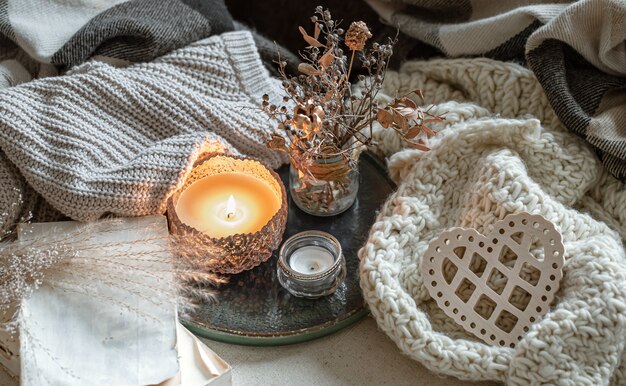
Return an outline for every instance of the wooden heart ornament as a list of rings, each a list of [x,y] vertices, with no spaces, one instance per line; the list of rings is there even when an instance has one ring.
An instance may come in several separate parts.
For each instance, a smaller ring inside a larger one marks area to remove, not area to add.
[[[429,293],[443,311],[468,331],[489,344],[514,347],[534,322],[540,319],[548,310],[560,283],[564,261],[564,248],[561,235],[552,223],[541,216],[524,213],[510,215],[494,224],[493,232],[485,236],[473,229],[453,228],[446,231],[430,243],[422,261],[421,270]]]

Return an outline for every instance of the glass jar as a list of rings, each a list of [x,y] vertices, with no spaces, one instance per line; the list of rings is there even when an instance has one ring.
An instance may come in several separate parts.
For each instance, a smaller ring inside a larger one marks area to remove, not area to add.
[[[334,293],[346,277],[346,265],[340,244],[336,238],[327,233],[319,231],[304,231],[293,236],[286,240],[280,250],[277,266],[277,276],[280,284],[294,296],[314,299]]]
[[[309,214],[317,216],[331,216],[339,214],[350,208],[356,200],[359,184],[358,161],[339,157],[328,159],[317,159],[312,166],[302,170],[297,169],[292,162],[290,169],[290,196],[300,209]]]

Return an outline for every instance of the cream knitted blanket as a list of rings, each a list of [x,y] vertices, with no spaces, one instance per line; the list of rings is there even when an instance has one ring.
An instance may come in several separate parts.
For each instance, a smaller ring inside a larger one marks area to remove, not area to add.
[[[228,151],[260,159],[272,167],[277,167],[286,159],[265,147],[265,141],[274,128],[260,110],[261,94],[279,95],[279,81],[271,79],[262,64],[250,33],[243,31],[226,33],[196,42],[151,61],[120,68],[101,62],[87,62],[62,76],[39,79],[3,90],[0,94],[0,151],[0,183],[0,229],[16,221],[25,209],[16,204],[19,198],[37,197],[32,188],[58,210],[77,220],[93,220],[107,213],[123,216],[137,216],[164,212],[167,198],[184,179],[199,153],[211,151]],[[25,205],[30,211],[34,205]]]
[[[619,179],[626,182],[626,137],[623,129],[626,124],[626,111],[624,86],[626,86],[626,2],[622,0],[501,0],[495,1],[473,0],[447,1],[417,0],[366,0],[390,25],[395,26],[403,33],[435,47],[448,57],[482,56],[503,61],[523,60],[537,77],[557,115],[569,130],[581,136],[594,147],[606,168]]]
[[[597,385],[626,383],[626,358],[623,353],[626,337],[626,260],[622,240],[626,234],[626,193],[624,186],[606,172],[588,145],[565,130],[555,115],[534,75],[521,66],[484,59],[467,60],[440,60],[406,63],[399,72],[389,74],[384,85],[388,95],[402,94],[420,87],[439,113],[447,112],[447,121],[442,125],[429,153],[402,149],[402,141],[388,131],[377,131],[381,152],[391,156],[388,167],[399,188],[385,203],[360,254],[360,276],[364,296],[379,325],[403,352],[434,371],[470,380],[495,380],[513,384]],[[563,281],[552,309],[541,321],[537,322],[514,349],[489,346],[466,333],[439,309],[426,291],[419,269],[422,256],[430,242],[446,229],[455,226],[472,227],[483,233],[489,232],[495,222],[508,214],[522,211],[542,215],[554,223],[562,233],[566,252]]]

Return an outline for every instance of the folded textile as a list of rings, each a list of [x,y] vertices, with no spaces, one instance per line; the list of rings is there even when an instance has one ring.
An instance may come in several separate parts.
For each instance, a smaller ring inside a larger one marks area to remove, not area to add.
[[[0,148],[28,183],[55,208],[76,220],[93,220],[107,213],[125,216],[136,216],[163,212],[168,197],[184,179],[197,156],[204,152],[225,150],[259,159],[275,169],[286,159],[265,147],[265,141],[273,127],[260,110],[259,105],[262,94],[278,95],[279,82],[270,78],[259,57],[250,32],[228,32],[196,42],[151,61],[120,68],[101,62],[88,62],[61,76],[35,80],[3,90],[0,94]],[[0,197],[10,195],[4,191],[14,187],[0,185]]]
[[[626,2],[619,0],[582,0],[574,3],[555,1],[530,2],[526,5],[517,1],[484,2],[467,0],[448,2],[435,2],[423,0],[406,0],[390,2],[386,0],[367,0],[387,22],[400,28],[403,33],[436,47],[449,57],[470,56],[484,56],[500,60],[525,60],[536,75],[557,115],[568,129],[581,136],[594,147],[609,171],[621,180],[626,180],[626,89]]]
[[[175,347],[177,339],[177,291],[168,242],[167,219],[162,216],[147,216],[139,218],[108,220],[95,224],[83,224],[72,222],[23,224],[18,230],[19,244],[26,250],[38,248],[62,255],[61,262],[46,271],[39,286],[21,300],[18,317],[19,355],[21,386],[56,386],[111,385],[122,386],[155,385],[175,376],[179,371],[179,354]]]
[[[360,279],[365,298],[380,328],[408,355],[433,371],[471,380],[495,380],[512,384],[549,384],[572,385],[621,384],[626,383],[626,257],[622,241],[626,236],[626,191],[623,185],[605,170],[588,145],[567,131],[556,116],[534,75],[522,66],[482,58],[409,62],[398,71],[387,74],[383,91],[389,95],[401,95],[420,87],[435,105],[432,112],[446,114],[447,121],[433,127],[440,132],[431,142],[432,151],[404,150],[402,142],[392,131],[377,129],[378,150],[390,156],[389,168],[399,188],[385,203],[373,226],[366,244],[360,252]],[[429,243],[445,230],[457,226],[473,228],[484,234],[490,232],[495,222],[509,214],[521,212],[539,214],[553,222],[562,234],[565,247],[564,277],[551,310],[531,328],[515,348],[490,346],[469,334],[443,313],[426,289],[420,271],[421,260]]]
[[[33,219],[43,219],[46,221],[55,221],[65,218],[62,214],[52,207],[38,194],[28,185],[19,171],[5,156],[0,150],[0,238],[4,236],[4,232],[12,230],[13,226],[23,222],[27,222]]]
[[[299,75],[297,68],[301,61],[299,57],[280,45],[247,26],[239,22],[234,21],[235,30],[239,31],[244,30],[251,30],[258,51],[264,64],[273,76],[281,77],[278,68],[277,60],[279,58],[287,63],[285,69],[286,73],[293,75]]]
[[[91,0],[83,0],[68,2],[51,2],[39,0],[7,0],[0,9],[0,61],[0,69],[5,79],[4,86],[19,84],[32,78],[54,75],[57,68],[65,69],[79,64],[96,55],[113,60],[136,62],[151,60],[172,50],[212,35],[234,30],[233,22],[222,0],[117,0],[106,2]]]

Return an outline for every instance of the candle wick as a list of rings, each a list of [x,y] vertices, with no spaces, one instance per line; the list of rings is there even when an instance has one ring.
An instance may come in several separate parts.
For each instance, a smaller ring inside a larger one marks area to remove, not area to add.
[[[226,205],[226,219],[228,220],[232,220],[235,218],[236,212],[236,203],[235,199],[233,195],[230,195]]]

